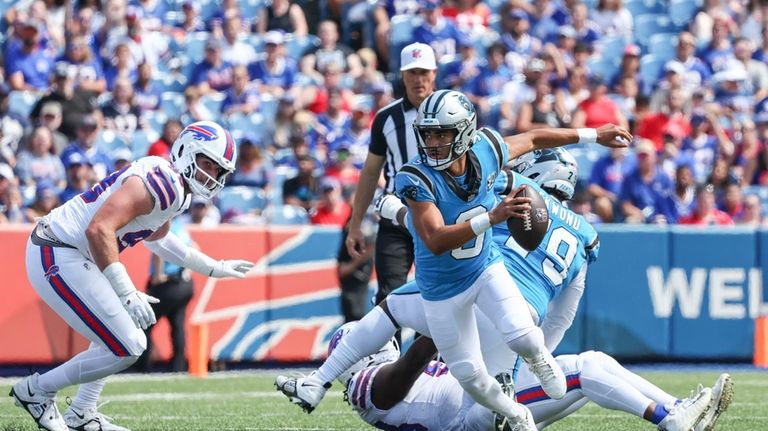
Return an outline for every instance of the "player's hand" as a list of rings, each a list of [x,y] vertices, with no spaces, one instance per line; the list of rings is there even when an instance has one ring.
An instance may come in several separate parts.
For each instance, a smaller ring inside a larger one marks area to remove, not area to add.
[[[155,304],[160,302],[160,300],[137,290],[121,297],[120,298],[122,304],[134,322],[137,328],[145,330],[150,326],[156,323],[156,316],[150,304]]]
[[[525,218],[525,213],[531,210],[531,198],[527,197],[521,197],[517,196],[521,190],[526,186],[522,185],[513,190],[495,207],[489,212],[489,216],[491,224],[494,225],[505,221],[511,217],[518,218]]]
[[[219,260],[209,275],[211,277],[221,278],[226,277],[244,278],[247,273],[255,266],[253,262],[242,260]]]
[[[614,148],[623,148],[628,146],[629,142],[632,142],[633,137],[627,130],[612,124],[606,124],[596,129],[597,133],[597,142],[604,146]]]
[[[350,223],[349,229],[345,243],[348,252],[351,258],[356,259],[360,257],[365,252],[366,246],[363,233],[359,226],[353,226]]]
[[[400,210],[405,207],[401,200],[392,194],[383,194],[374,202],[375,213],[380,217],[395,222],[397,221],[397,215]]]

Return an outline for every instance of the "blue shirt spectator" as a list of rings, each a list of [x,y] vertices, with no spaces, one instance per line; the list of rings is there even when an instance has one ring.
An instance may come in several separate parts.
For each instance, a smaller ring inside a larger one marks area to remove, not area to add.
[[[678,220],[673,198],[674,186],[672,181],[666,173],[656,164],[657,160],[656,151],[653,142],[645,139],[639,141],[636,149],[638,160],[637,169],[625,178],[619,198],[627,222],[634,223],[674,223]]]
[[[297,70],[296,63],[291,59],[284,57],[276,58],[274,63],[270,63],[268,58],[253,63],[247,68],[252,79],[260,81],[263,85],[273,87],[279,87],[288,90],[293,86],[296,79]]]
[[[221,112],[225,115],[236,113],[250,114],[258,108],[260,100],[259,93],[255,87],[249,84],[249,75],[246,67],[242,66],[236,66],[233,70],[233,86],[225,92],[225,97],[221,105]]]
[[[49,78],[52,73],[54,63],[52,55],[41,46],[39,37],[41,25],[34,21],[28,21],[21,28],[19,32],[20,41],[11,40],[5,54],[5,75],[8,80],[12,90],[31,90],[35,91],[48,89],[50,83]]]
[[[88,190],[90,185],[91,169],[90,161],[79,152],[73,151],[68,154],[67,157],[62,159],[66,174],[67,181],[66,186],[63,191],[59,194],[59,199],[62,204],[76,196]]]
[[[211,38],[207,44],[205,50],[205,58],[200,64],[196,65],[191,74],[190,83],[200,87],[203,93],[207,93],[209,89],[217,91],[224,91],[231,87],[232,81],[232,65],[222,59],[221,55],[222,47],[222,42],[217,39]]]
[[[601,157],[594,164],[589,179],[590,185],[596,185],[608,192],[618,197],[621,192],[625,178],[636,169],[636,160],[634,154],[628,153],[622,149],[611,150],[611,153]]]
[[[424,17],[422,24],[415,28],[413,32],[413,41],[427,44],[431,46],[435,52],[435,56],[438,61],[443,58],[457,54],[457,42],[465,36],[458,29],[455,24],[442,16],[442,9],[438,0],[422,0],[422,14]]]
[[[61,155],[62,161],[66,167],[68,159],[72,153],[80,153],[84,160],[88,160],[93,168],[96,179],[101,179],[113,171],[114,167],[111,157],[105,152],[96,146],[96,142],[98,138],[98,122],[93,115],[86,115],[81,121],[76,132],[77,139],[64,150]]]

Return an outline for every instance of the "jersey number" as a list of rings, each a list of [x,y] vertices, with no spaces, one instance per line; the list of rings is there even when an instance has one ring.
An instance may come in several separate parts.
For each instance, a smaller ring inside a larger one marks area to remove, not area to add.
[[[451,256],[456,259],[469,259],[478,256],[480,253],[484,244],[485,231],[477,236],[474,240],[469,242],[462,247],[451,250]],[[473,217],[486,212],[485,208],[481,206],[477,206],[461,213],[460,213],[455,222],[456,225],[467,221]]]
[[[558,227],[552,231],[545,248],[546,253],[545,258],[542,262],[542,268],[543,272],[552,282],[554,286],[560,286],[567,276],[570,267],[576,255],[578,248],[578,240],[576,236],[563,227]],[[529,252],[518,245],[510,235],[505,244],[508,248],[513,249],[524,258],[527,258]]]
[[[93,186],[91,189],[81,194],[82,199],[87,203],[91,203],[96,201],[100,195],[104,193],[107,189],[115,183],[117,179],[129,166],[129,164],[121,169],[112,173]]]

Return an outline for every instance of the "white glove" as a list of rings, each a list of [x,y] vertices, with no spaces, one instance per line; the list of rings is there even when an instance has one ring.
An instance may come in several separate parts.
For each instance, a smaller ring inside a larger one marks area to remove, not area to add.
[[[247,272],[248,272],[254,267],[254,263],[243,260],[219,260],[213,267],[209,275],[209,276],[218,278],[229,277],[244,278]]]
[[[150,303],[155,304],[161,302],[156,298],[146,294],[135,289],[134,291],[124,296],[119,297],[124,308],[125,308],[137,327],[138,328],[145,330],[150,326],[156,323],[156,317]]]
[[[150,303],[160,303],[159,299],[155,298],[137,290],[133,284],[123,264],[119,262],[114,262],[104,269],[103,274],[107,278],[122,304],[138,328],[142,329],[146,329],[156,322],[156,317],[153,309],[151,308]]]
[[[392,194],[384,194],[376,200],[374,205],[375,213],[382,218],[392,221],[396,225],[398,224],[397,217],[399,210],[405,206],[399,198]]]

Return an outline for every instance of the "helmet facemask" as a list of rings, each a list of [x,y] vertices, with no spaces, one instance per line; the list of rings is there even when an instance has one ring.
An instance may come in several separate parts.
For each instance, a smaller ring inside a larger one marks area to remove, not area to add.
[[[192,192],[209,200],[218,194],[223,188],[227,178],[234,171],[237,152],[229,133],[213,122],[198,122],[186,127],[177,139],[172,148],[171,155],[171,162],[184,179]],[[207,163],[213,164],[216,168],[215,176],[207,172],[199,163],[198,156],[204,156]]]
[[[444,170],[463,155],[470,147],[474,139],[476,130],[476,113],[473,105],[464,95],[455,91],[441,90],[434,93],[422,102],[413,125],[417,140],[417,145],[422,163],[436,170]],[[454,131],[455,135],[451,142],[435,146],[427,144],[427,133],[438,131]],[[444,152],[447,147],[448,153]],[[444,153],[446,157],[441,157]]]

